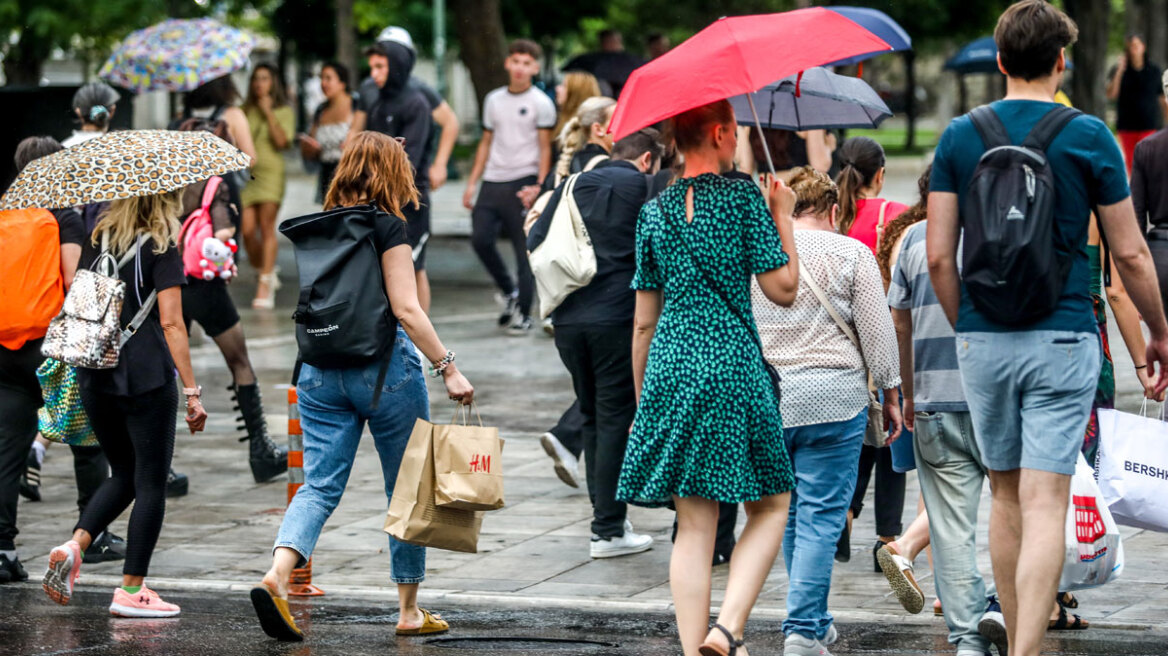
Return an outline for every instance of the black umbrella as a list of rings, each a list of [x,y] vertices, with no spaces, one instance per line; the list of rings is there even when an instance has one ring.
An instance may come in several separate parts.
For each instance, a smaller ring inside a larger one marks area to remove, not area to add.
[[[626,51],[597,51],[583,54],[575,57],[568,61],[562,68],[563,72],[581,71],[590,73],[611,89],[612,97],[618,97],[621,90],[633,71],[645,63],[643,59]]]

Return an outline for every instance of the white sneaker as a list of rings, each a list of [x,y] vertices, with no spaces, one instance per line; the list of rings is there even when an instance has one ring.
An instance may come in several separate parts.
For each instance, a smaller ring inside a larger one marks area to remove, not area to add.
[[[785,638],[783,656],[833,656],[819,640],[810,639],[797,634],[790,634]]]
[[[631,533],[635,530],[630,520],[626,519],[624,522],[623,527],[625,534]]]
[[[651,536],[627,532],[622,536],[618,538],[602,539],[593,535],[590,547],[591,557],[595,559],[602,558],[608,558],[635,554],[647,551],[652,548],[653,540]]]
[[[540,437],[540,442],[546,454],[553,459],[555,471],[561,481],[574,488],[578,488],[579,466],[579,459],[568,450],[552,432],[546,432]]]
[[[830,625],[828,630],[823,640],[821,641],[824,646],[829,646],[837,642],[839,637],[836,629],[834,623]]]

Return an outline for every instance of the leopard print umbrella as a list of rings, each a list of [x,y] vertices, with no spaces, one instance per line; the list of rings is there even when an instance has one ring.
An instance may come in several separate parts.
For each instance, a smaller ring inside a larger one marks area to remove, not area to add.
[[[60,208],[175,191],[211,177],[245,169],[250,166],[249,157],[220,138],[203,131],[130,130],[113,132],[33,161],[20,174],[0,201],[0,210],[35,208]]]

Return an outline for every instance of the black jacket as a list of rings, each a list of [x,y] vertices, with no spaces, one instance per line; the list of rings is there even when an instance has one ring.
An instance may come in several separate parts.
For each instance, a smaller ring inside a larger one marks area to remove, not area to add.
[[[428,185],[429,150],[428,146],[432,128],[430,103],[425,94],[415,86],[408,83],[415,61],[415,54],[407,48],[397,43],[390,43],[386,45],[389,62],[389,74],[385,85],[380,89],[378,100],[367,114],[366,129],[383,133],[389,136],[404,138],[404,147],[414,169],[416,182],[420,190],[424,190]]]
[[[1146,232],[1149,223],[1153,229],[1168,229],[1168,129],[1164,129],[1140,142],[1134,150],[1131,186],[1133,202],[1140,225]]]
[[[630,287],[636,268],[635,256],[636,226],[642,205],[663,187],[648,184],[653,178],[642,173],[630,162],[610,160],[579,176],[575,184],[573,195],[590,236],[597,260],[597,272],[590,284],[570,294],[552,314],[554,325],[588,324],[593,325],[631,324],[635,307],[635,293]],[[561,200],[564,188],[562,183],[551,198],[540,218],[532,227],[528,237],[528,251],[535,250],[546,238],[551,221]]]

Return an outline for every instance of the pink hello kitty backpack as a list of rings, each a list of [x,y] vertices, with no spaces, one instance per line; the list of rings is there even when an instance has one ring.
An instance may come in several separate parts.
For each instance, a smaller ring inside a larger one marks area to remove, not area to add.
[[[209,281],[218,278],[228,280],[233,276],[234,254],[238,249],[233,239],[225,243],[215,237],[210,209],[222,179],[218,176],[213,176],[206,183],[200,207],[192,212],[183,223],[180,233],[179,242],[182,249],[184,272],[189,276]]]

